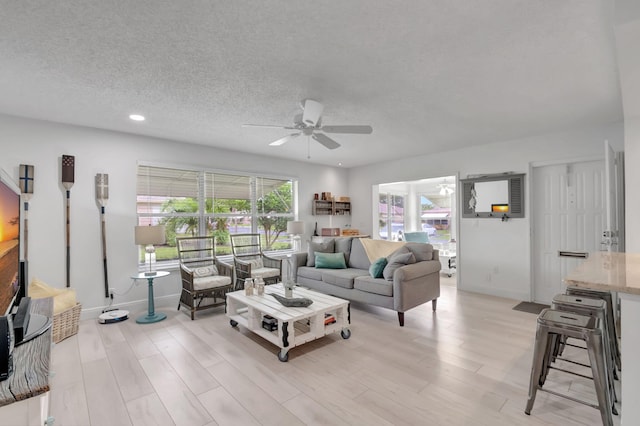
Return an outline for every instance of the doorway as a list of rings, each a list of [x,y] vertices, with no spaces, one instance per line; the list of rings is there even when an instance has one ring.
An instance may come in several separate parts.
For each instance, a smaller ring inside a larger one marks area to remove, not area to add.
[[[565,286],[562,280],[568,273],[580,264],[588,253],[600,250],[603,232],[606,226],[605,175],[604,160],[595,160],[543,166],[533,168],[532,191],[532,200],[533,220],[532,224],[533,252],[533,300],[538,303],[550,304],[555,295],[564,292]]]
[[[402,241],[404,232],[410,232],[421,231],[427,234],[429,243],[439,250],[442,267],[441,273],[443,277],[451,278],[454,286],[455,282],[457,246],[457,177],[453,175],[412,181],[380,184],[374,187],[374,199],[378,200],[378,207],[374,209],[373,226],[373,238]]]

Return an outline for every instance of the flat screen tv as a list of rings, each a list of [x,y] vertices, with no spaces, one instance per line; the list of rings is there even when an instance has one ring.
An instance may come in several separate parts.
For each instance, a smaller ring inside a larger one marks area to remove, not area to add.
[[[20,230],[21,222],[20,217],[21,205],[20,192],[18,187],[0,170],[0,315],[6,315],[10,313],[16,301],[20,285]]]

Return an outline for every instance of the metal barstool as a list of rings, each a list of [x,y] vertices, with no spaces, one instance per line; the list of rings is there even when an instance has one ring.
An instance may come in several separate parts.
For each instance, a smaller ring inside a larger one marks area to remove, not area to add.
[[[529,389],[529,394],[525,410],[526,415],[530,413],[533,406],[538,389],[600,410],[603,426],[612,426],[613,422],[611,410],[612,404],[607,384],[607,370],[602,332],[597,326],[596,318],[579,314],[551,309],[544,309],[538,317]],[[582,340],[586,343],[598,403],[597,405],[547,389],[543,387],[553,354],[554,343],[559,338],[569,337]]]
[[[552,308],[558,310],[577,313],[583,315],[595,317],[597,320],[596,326],[600,329],[602,333],[605,352],[605,359],[607,366],[607,381],[611,399],[613,402],[617,402],[614,382],[615,368],[615,360],[611,351],[611,347],[609,341],[610,337],[607,325],[606,316],[606,302],[601,299],[587,298],[580,296],[576,296],[560,294],[555,296],[552,301]],[[561,355],[565,345],[586,349],[582,346],[568,344],[565,337],[558,340],[553,353],[554,358]],[[561,360],[586,367],[590,366],[565,358]],[[612,413],[617,415],[618,413],[614,403],[612,406]]]
[[[606,304],[606,310],[608,334],[613,337],[610,340],[611,351],[614,357],[617,371],[621,371],[621,358],[617,330],[615,322],[615,316],[613,308],[613,301],[611,292],[604,290],[597,290],[575,287],[567,287],[566,294],[604,300]],[[615,377],[617,380],[618,376],[616,372]]]

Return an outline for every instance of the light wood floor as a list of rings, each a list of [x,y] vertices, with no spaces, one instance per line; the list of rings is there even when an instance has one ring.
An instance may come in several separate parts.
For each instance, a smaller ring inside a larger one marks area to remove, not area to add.
[[[407,312],[405,327],[398,327],[396,312],[360,305],[351,305],[352,337],[345,341],[337,333],[291,350],[288,364],[279,362],[276,356],[277,348],[243,329],[230,327],[222,308],[198,314],[194,322],[182,311],[161,309],[169,318],[157,324],[139,325],[133,319],[143,312],[132,312],[129,320],[117,324],[101,325],[94,320],[82,321],[78,334],[54,346],[52,358],[51,411],[56,426],[117,425],[341,425],[595,425],[600,424],[599,411],[540,391],[530,417],[523,412],[526,403],[536,315],[511,310],[519,301],[457,291],[448,278],[444,277],[437,313],[432,313],[430,303]],[[545,386],[595,401],[591,381],[552,371]]]

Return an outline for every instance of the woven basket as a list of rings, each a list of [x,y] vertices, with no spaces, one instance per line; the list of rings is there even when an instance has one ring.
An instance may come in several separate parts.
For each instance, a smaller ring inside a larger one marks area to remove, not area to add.
[[[53,342],[57,343],[73,335],[77,334],[78,331],[79,321],[81,310],[81,304],[78,303],[74,306],[55,315],[53,319],[52,336]]]

